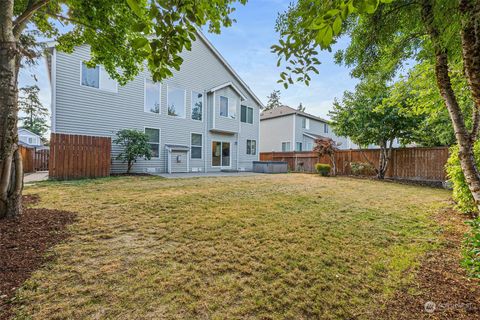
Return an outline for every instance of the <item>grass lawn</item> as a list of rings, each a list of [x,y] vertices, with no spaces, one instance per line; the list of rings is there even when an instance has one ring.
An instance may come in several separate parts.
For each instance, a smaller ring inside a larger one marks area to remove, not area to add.
[[[70,227],[71,238],[53,248],[54,259],[32,276],[18,293],[19,304],[16,311],[19,318],[50,319],[81,318],[160,319],[292,318],[368,318],[386,297],[393,295],[396,289],[412,280],[414,269],[425,252],[442,244],[441,228],[431,219],[431,215],[448,204],[450,193],[444,190],[347,178],[323,178],[315,175],[289,174],[283,175],[187,179],[170,180],[153,177],[119,177],[88,181],[66,182],[45,182],[27,188],[25,194],[40,194],[41,202],[36,206],[78,212],[77,221]]]

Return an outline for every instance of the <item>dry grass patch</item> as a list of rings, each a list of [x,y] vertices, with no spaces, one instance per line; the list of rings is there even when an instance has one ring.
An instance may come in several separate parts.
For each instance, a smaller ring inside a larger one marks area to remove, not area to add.
[[[71,227],[72,238],[54,248],[56,260],[35,273],[18,294],[17,314],[19,318],[47,319],[84,318],[153,319],[163,318],[172,319],[200,318],[211,319],[242,318],[368,318],[378,301],[412,279],[413,271],[423,253],[441,244],[441,229],[430,217],[435,211],[448,205],[449,193],[443,190],[345,178],[323,178],[313,175],[290,174],[286,175],[166,180],[153,177],[119,177],[90,181],[42,183],[28,188],[26,192],[41,195],[41,207],[78,212],[77,221]]]

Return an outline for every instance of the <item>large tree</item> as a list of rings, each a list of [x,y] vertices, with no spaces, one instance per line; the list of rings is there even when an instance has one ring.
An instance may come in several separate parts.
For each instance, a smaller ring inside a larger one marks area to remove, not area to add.
[[[403,143],[408,143],[412,141],[415,131],[422,119],[421,117],[404,111],[406,98],[399,100],[391,96],[392,88],[381,84],[376,80],[366,80],[358,84],[354,92],[345,92],[344,96],[341,102],[335,102],[333,110],[329,114],[332,120],[332,125],[336,133],[341,136],[347,136],[351,138],[353,142],[363,147],[373,144],[379,146],[380,150],[379,163],[376,165],[372,163],[375,168],[378,179],[384,179],[392,153],[392,147],[395,140],[397,139]]]
[[[19,118],[22,122],[22,127],[27,129],[43,138],[43,135],[47,132],[48,128],[47,118],[49,113],[47,108],[42,104],[39,97],[39,93],[40,89],[36,84],[32,86],[27,86],[20,89],[19,104],[20,109],[25,115]]]
[[[281,75],[281,81],[287,86],[295,81],[306,81],[307,77],[316,70],[317,61],[313,60],[318,46],[323,49],[330,49],[337,38],[343,35],[349,35],[352,41],[346,51],[338,53],[337,58],[353,68],[352,74],[362,79],[380,71],[387,80],[394,78],[407,61],[414,59],[418,61],[428,61],[434,65],[437,88],[448,111],[459,148],[459,156],[463,173],[476,204],[480,209],[480,174],[474,160],[473,144],[477,137],[480,123],[480,0],[345,0],[323,1],[299,0],[278,17],[277,28],[281,36],[280,43],[271,49],[279,55],[279,64],[286,63],[286,69]],[[473,102],[471,107],[473,119],[471,129],[467,127],[464,114],[459,103],[458,93],[454,89],[450,72],[452,65],[458,62],[462,63],[463,76],[468,84],[468,90]]]
[[[91,47],[91,58],[87,63],[91,66],[102,64],[110,75],[124,85],[142,70],[145,60],[155,82],[172,75],[173,69],[179,69],[182,62],[180,54],[184,49],[189,50],[196,35],[196,27],[209,24],[209,31],[219,33],[222,26],[230,26],[233,21],[229,16],[235,10],[232,6],[237,0],[91,0],[0,0],[0,114],[2,122],[0,128],[0,218],[18,215],[21,210],[21,193],[23,186],[23,173],[20,154],[18,150],[17,122],[18,118],[18,74],[22,61],[36,58],[35,40],[39,37],[57,40],[57,50],[72,52],[75,46],[87,43]],[[241,4],[245,4],[247,0],[238,0]],[[68,25],[64,28],[59,29],[58,25]]]

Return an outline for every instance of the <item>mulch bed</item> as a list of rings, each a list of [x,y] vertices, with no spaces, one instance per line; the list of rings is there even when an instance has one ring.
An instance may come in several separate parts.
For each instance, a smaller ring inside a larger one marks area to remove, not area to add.
[[[0,319],[7,319],[12,316],[11,311],[11,302],[15,295],[16,289],[21,286],[24,281],[27,280],[34,271],[47,261],[46,251],[56,244],[66,239],[68,235],[65,228],[75,220],[75,214],[70,212],[55,210],[32,208],[28,208],[28,206],[37,203],[39,199],[38,196],[24,196],[23,201],[24,208],[23,213],[20,217],[13,219],[4,219],[0,220]]]
[[[391,298],[385,302],[383,310],[377,312],[372,318],[385,319],[480,319],[480,280],[468,278],[465,270],[460,265],[462,241],[469,227],[462,222],[466,218],[453,210],[445,210],[437,214],[436,219],[443,228],[444,244],[440,249],[426,253],[416,274],[414,284],[399,291]]]

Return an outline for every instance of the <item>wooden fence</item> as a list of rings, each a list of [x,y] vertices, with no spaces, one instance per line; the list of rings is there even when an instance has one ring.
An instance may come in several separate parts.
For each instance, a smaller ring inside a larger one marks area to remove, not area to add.
[[[393,150],[386,174],[388,178],[412,180],[431,181],[442,181],[446,180],[445,165],[447,161],[449,153],[447,147],[434,147],[432,148],[398,148]],[[319,158],[315,152],[264,152],[260,154],[260,160],[267,161],[284,161],[288,162],[289,170],[294,171],[315,172],[315,163],[330,163],[329,159],[325,157]],[[355,162],[373,162],[377,167],[381,150],[377,149],[367,149],[365,150],[341,150],[336,153],[337,174],[342,175],[351,175],[351,170],[350,163]]]
[[[53,134],[52,133],[50,143],[49,177],[55,179],[71,179],[104,177],[110,175],[111,155],[111,137],[99,137],[79,135]]]
[[[19,145],[19,151],[21,155],[24,173],[30,173],[35,171],[34,159],[35,153],[35,149],[26,147],[21,145]]]
[[[49,156],[50,150],[48,149],[43,149],[39,150],[35,150],[34,157],[34,170],[37,171],[48,171],[49,169]]]

